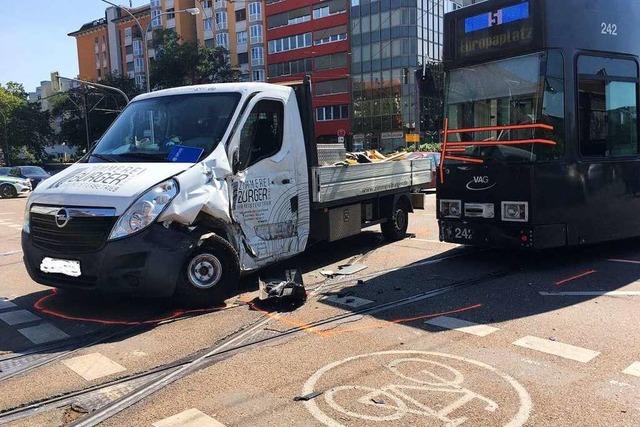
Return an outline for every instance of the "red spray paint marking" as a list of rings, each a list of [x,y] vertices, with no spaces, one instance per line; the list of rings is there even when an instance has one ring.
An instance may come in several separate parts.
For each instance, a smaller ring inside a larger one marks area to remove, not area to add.
[[[567,284],[568,283],[576,280],[593,274],[597,272],[597,270],[588,270],[588,271],[559,281],[554,284],[557,286],[562,286]]]
[[[143,321],[133,321],[115,320],[92,318],[79,317],[70,315],[44,307],[44,303],[48,300],[57,295],[57,290],[54,289],[50,294],[43,297],[36,301],[32,307],[39,312],[50,316],[66,320],[87,322],[110,326],[135,326],[153,324],[176,319],[190,314],[209,313],[224,310],[224,308],[201,309],[187,310],[176,310],[167,316],[160,318],[156,318]]]

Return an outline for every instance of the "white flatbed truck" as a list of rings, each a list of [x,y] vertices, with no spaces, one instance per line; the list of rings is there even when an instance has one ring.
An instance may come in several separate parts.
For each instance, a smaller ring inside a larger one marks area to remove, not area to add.
[[[387,239],[403,239],[412,207],[410,194],[430,181],[432,164],[429,160],[405,160],[343,166],[319,166],[314,140],[310,82],[306,80],[291,86],[250,83],[217,84],[170,89],[141,95],[134,99],[82,160],[39,185],[28,200],[22,237],[25,266],[33,279],[42,284],[61,288],[164,297],[175,296],[190,305],[212,305],[236,291],[240,276],[302,253],[314,242],[337,240],[360,233],[363,227],[380,224]]]

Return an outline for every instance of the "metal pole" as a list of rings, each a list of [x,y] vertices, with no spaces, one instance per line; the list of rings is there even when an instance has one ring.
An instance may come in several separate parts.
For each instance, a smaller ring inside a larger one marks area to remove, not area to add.
[[[84,117],[86,134],[87,148],[87,153],[90,149],[91,147],[90,136],[89,127],[88,110],[87,99],[87,95],[85,92],[83,95],[83,101]]]
[[[9,145],[8,136],[8,121],[6,116],[1,110],[0,113],[0,117],[1,115],[3,119],[3,123],[4,145],[4,154],[6,166],[11,166],[10,163]]]
[[[99,87],[97,88],[102,88],[106,90],[112,90],[118,92],[125,100],[127,104],[130,102],[129,98],[124,91],[123,91],[118,88],[105,85],[94,82],[86,81],[78,79],[71,78],[65,77],[60,76],[59,78],[80,83],[85,85]]]
[[[107,0],[100,0],[127,13],[136,23],[138,27],[142,34],[143,41],[144,47],[143,52],[145,60],[145,69],[146,89],[147,93],[151,92],[150,87],[150,78],[149,59],[149,55],[147,41],[147,36],[140,22],[128,9],[111,2]]]

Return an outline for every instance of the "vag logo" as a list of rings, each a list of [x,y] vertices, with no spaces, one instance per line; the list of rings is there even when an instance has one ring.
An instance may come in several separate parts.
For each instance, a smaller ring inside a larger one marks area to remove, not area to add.
[[[491,184],[489,176],[475,176],[466,184],[466,188],[471,191],[483,191],[488,190],[496,186],[496,183]]]

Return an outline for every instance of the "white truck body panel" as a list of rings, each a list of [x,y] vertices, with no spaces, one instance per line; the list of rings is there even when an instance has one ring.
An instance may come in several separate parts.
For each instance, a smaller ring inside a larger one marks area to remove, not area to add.
[[[326,166],[313,168],[313,202],[325,204],[387,191],[421,186],[431,181],[431,173],[432,163],[430,159],[419,159],[415,160],[405,160],[343,166]]]

